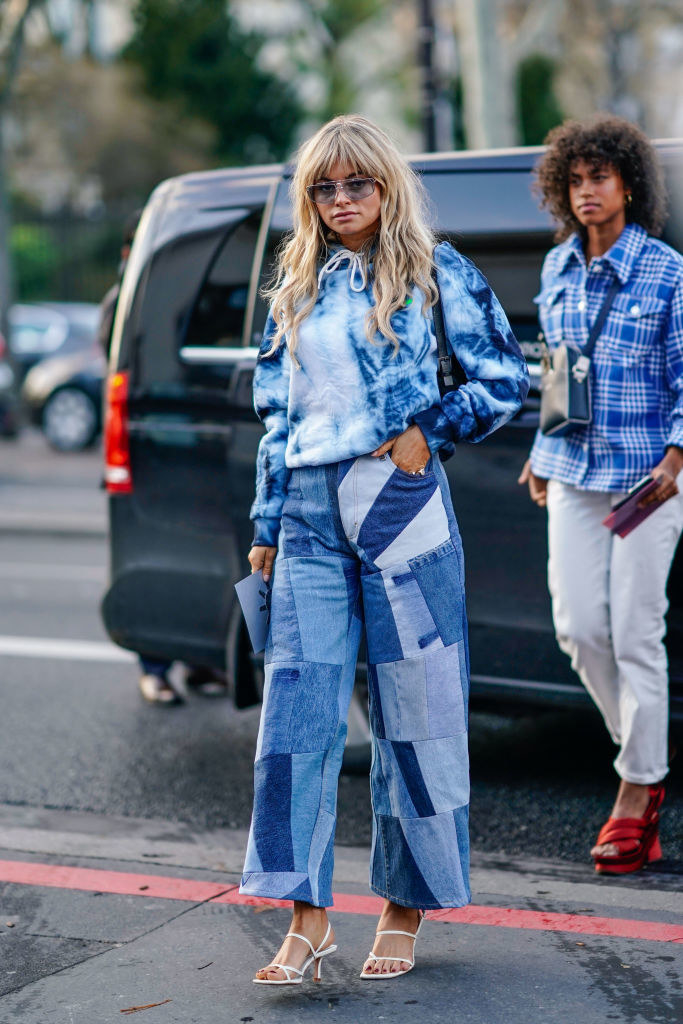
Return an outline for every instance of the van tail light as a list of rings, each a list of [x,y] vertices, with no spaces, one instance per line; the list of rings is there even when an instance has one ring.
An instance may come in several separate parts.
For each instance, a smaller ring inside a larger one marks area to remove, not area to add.
[[[7,346],[6,341],[3,334],[0,332],[0,359],[2,359],[6,356]]]
[[[112,494],[132,493],[132,488],[128,420],[128,388],[129,376],[127,372],[118,372],[109,376],[107,382],[104,437],[105,459],[105,471],[104,475],[106,490]]]

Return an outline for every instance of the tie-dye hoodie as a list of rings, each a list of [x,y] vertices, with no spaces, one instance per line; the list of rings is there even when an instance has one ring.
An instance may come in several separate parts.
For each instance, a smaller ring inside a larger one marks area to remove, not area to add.
[[[441,243],[434,249],[447,337],[468,378],[467,383],[440,399],[437,381],[437,353],[432,314],[422,315],[423,293],[415,287],[406,305],[392,316],[392,325],[399,341],[399,350],[381,337],[374,345],[365,334],[366,316],[373,302],[372,289],[356,254],[342,248],[335,251],[320,272],[318,297],[312,312],[299,326],[296,356],[301,368],[295,368],[285,344],[268,357],[276,324],[269,315],[254,375],[255,410],[266,428],[257,457],[256,497],[250,514],[255,523],[254,543],[275,546],[290,470],[296,467],[328,464],[369,453],[413,423],[420,426],[432,453],[463,440],[477,443],[507,421],[521,407],[529,387],[528,369],[504,312],[483,275],[448,243]]]

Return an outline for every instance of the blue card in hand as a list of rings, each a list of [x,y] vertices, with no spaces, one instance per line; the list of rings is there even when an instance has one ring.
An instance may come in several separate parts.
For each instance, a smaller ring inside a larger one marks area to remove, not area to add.
[[[271,584],[264,581],[262,571],[258,570],[234,585],[242,610],[254,652],[258,653],[265,648],[270,620]]]

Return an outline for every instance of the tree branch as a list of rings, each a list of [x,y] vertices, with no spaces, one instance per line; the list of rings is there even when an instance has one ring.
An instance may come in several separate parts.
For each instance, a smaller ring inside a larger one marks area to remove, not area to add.
[[[4,109],[8,103],[18,70],[25,36],[25,27],[30,14],[45,0],[24,0],[24,6],[9,34],[4,62],[5,67],[0,90],[0,109]]]

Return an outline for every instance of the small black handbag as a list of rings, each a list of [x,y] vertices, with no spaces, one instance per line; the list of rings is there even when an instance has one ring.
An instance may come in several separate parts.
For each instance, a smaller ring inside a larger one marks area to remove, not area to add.
[[[581,351],[564,343],[551,350],[547,346],[541,362],[542,375],[541,380],[540,431],[546,436],[561,437],[591,422],[592,416],[590,367],[592,353],[615,297],[621,286],[617,278],[606,295],[595,322],[591,329],[587,343]]]

